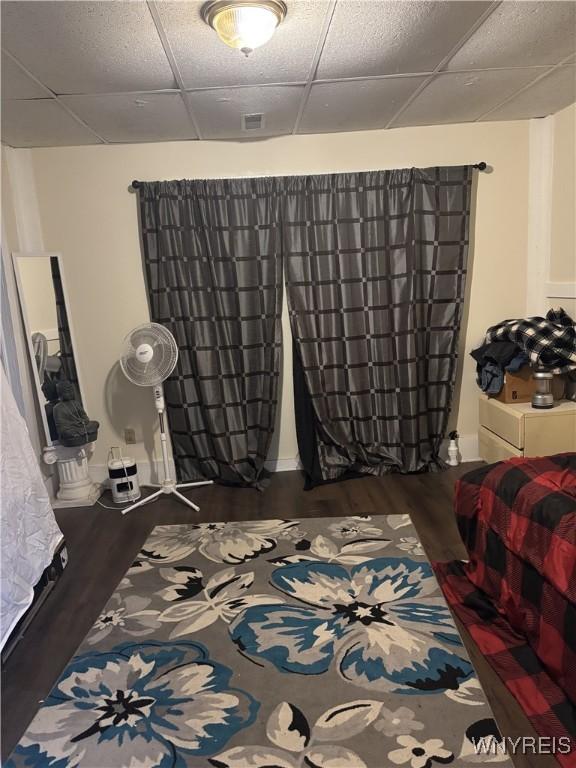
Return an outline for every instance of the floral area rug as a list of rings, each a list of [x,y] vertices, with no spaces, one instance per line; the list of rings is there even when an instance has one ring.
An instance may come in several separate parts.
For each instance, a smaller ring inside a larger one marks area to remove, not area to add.
[[[482,762],[512,763],[496,748],[476,755],[474,741],[483,738],[494,746],[502,741],[477,678],[408,515],[159,526],[155,529],[75,656],[68,665],[6,765],[10,768],[37,766],[56,768],[181,768],[191,766],[226,768],[428,768],[450,764],[466,766]]]

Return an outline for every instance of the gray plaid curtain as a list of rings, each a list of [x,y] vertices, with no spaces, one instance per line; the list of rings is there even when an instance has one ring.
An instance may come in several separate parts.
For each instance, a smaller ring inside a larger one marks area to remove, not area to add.
[[[469,166],[330,175],[285,179],[283,206],[283,244],[291,325],[294,340],[296,412],[300,453],[310,484],[353,474],[383,474],[393,470],[405,472],[433,469],[439,465],[438,452],[446,430],[454,386],[458,339],[464,300],[467,259],[472,170]]]
[[[139,187],[140,217],[144,260],[152,320],[170,328],[181,350],[177,367],[164,387],[176,468],[180,480],[196,479],[199,475],[226,483],[262,487],[264,466],[275,422],[281,347],[282,266],[276,181],[272,179],[238,179],[230,180],[150,182]]]

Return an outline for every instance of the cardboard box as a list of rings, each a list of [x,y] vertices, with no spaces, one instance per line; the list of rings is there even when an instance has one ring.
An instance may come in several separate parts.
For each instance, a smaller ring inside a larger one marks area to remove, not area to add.
[[[500,393],[494,397],[501,402],[506,403],[523,403],[531,401],[532,395],[535,390],[535,382],[532,376],[532,369],[528,364],[514,373],[505,372],[504,379],[504,384]]]

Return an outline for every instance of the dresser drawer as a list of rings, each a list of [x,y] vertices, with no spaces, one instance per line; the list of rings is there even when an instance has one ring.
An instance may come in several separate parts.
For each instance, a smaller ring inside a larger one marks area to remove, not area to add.
[[[479,439],[479,452],[480,458],[488,463],[492,463],[523,455],[522,451],[515,447],[484,427],[480,427],[478,435]]]
[[[576,451],[576,410],[567,411],[557,407],[548,411],[543,411],[527,415],[525,419],[525,428],[524,455],[529,456],[537,456],[552,455],[558,453]]]
[[[497,401],[498,400],[481,397],[479,403],[479,417],[480,425],[501,438],[504,442],[509,444],[520,451],[520,454],[511,454],[514,455],[521,455],[521,452],[524,447],[524,420],[523,413]]]

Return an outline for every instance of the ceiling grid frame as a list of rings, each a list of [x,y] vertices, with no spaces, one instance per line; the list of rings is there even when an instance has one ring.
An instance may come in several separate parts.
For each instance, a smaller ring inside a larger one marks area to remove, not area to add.
[[[312,86],[325,45],[338,0],[331,0],[326,10],[323,23],[310,68],[309,73],[300,104],[297,116],[291,133],[294,134],[298,133],[298,129],[309,98]]]
[[[448,69],[449,63],[470,39],[502,4],[503,0],[494,0],[432,71],[418,72],[409,71],[351,76],[316,78],[325,49],[337,6],[346,0],[328,0],[321,27],[313,31],[316,42],[306,80],[283,80],[278,82],[201,85],[197,87],[186,87],[178,61],[163,23],[157,0],[140,0],[146,6],[177,88],[124,90],[105,92],[84,90],[79,93],[59,93],[49,87],[15,55],[3,46],[3,52],[19,70],[46,94],[46,100],[40,96],[10,97],[8,101],[33,102],[52,101],[76,123],[102,144],[142,143],[151,139],[118,139],[107,130],[104,138],[101,124],[97,130],[70,106],[63,101],[64,97],[74,96],[99,97],[133,96],[135,101],[142,95],[179,95],[194,133],[199,140],[212,138],[200,129],[200,120],[195,113],[198,109],[193,103],[195,93],[250,89],[284,89],[303,88],[297,114],[290,130],[289,122],[284,124],[289,134],[320,133],[331,131],[330,125],[317,132],[312,124],[308,130],[301,131],[313,86],[325,84],[339,84],[419,78],[426,78],[407,98],[388,121],[382,124],[369,124],[351,130],[371,130],[395,128],[401,116],[431,84],[445,74],[482,73],[517,70],[533,70],[535,77],[522,85],[477,116],[471,116],[463,121],[471,123],[490,120],[490,116],[550,76],[562,70],[574,72],[576,79],[576,57],[573,52],[553,64],[542,63],[542,59],[533,63],[522,63],[503,66]],[[568,74],[562,82],[563,93],[548,101],[540,97],[549,108],[565,99]],[[151,141],[193,140],[189,139],[152,138]],[[38,144],[28,143],[21,146],[52,146],[39,140]],[[493,119],[529,119],[531,115],[517,117]],[[414,123],[420,125],[447,124],[435,122],[434,117],[430,123]],[[209,98],[202,106],[201,116],[210,103]],[[240,131],[234,140],[241,140],[244,135]],[[14,146],[20,146],[15,140]]]
[[[502,0],[495,0],[489,8],[479,18],[476,22],[466,33],[450,51],[439,63],[430,76],[422,85],[418,87],[415,91],[389,121],[383,128],[388,129],[394,127],[395,122],[428,86],[443,69],[448,63],[472,36],[484,23],[501,4]]]
[[[185,95],[185,91],[184,82],[170,43],[161,21],[160,15],[156,6],[155,0],[147,0],[147,6],[155,26],[167,59],[171,68],[187,113],[198,140],[202,140],[202,135],[197,121],[195,117],[189,100]]]
[[[563,67],[570,66],[570,60],[574,58],[574,54],[569,54],[569,55],[540,75],[532,81],[519,89],[513,94],[482,114],[475,122],[479,122],[483,120],[493,112],[512,101],[518,96]]]
[[[60,100],[59,96],[55,93],[32,73],[12,54],[6,49],[2,47],[2,52],[10,58],[12,62],[18,66],[24,73],[47,93],[47,100],[55,101],[65,112],[79,124],[93,134],[101,143],[106,144],[110,143],[86,123],[72,110]],[[32,99],[41,101],[43,99]]]

